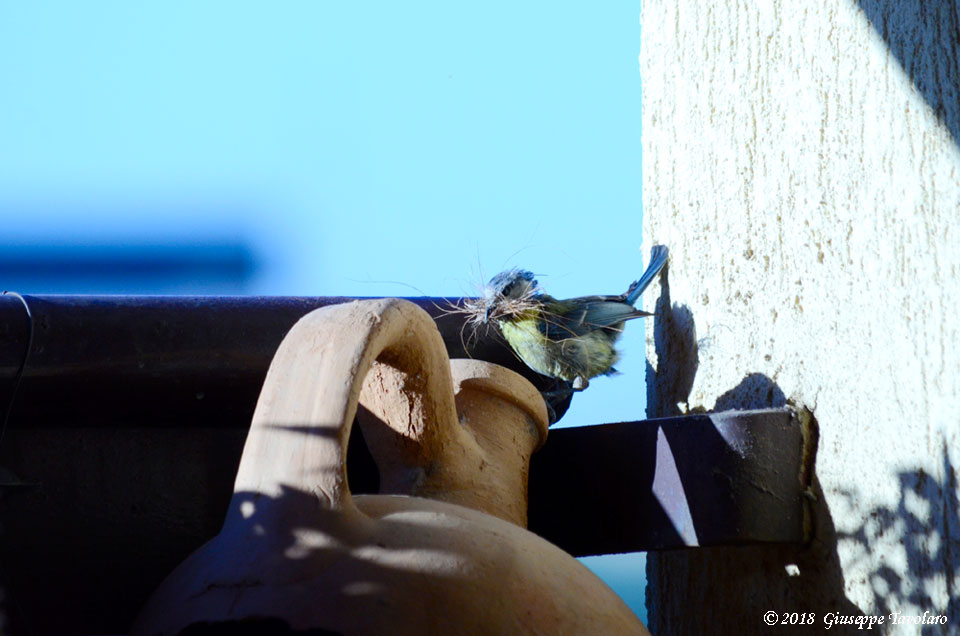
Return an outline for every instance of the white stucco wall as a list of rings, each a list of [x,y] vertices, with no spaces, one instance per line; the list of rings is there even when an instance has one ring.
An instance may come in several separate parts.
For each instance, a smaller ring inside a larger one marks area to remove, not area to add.
[[[649,415],[674,414],[677,401],[708,408],[757,407],[791,400],[812,410],[821,428],[816,473],[822,492],[816,510],[817,539],[809,546],[699,550],[650,556],[648,601],[651,629],[662,634],[733,633],[739,625],[763,629],[763,611],[814,612],[820,625],[826,612],[877,614],[942,614],[948,617],[948,633],[960,633],[960,511],[956,473],[960,463],[960,0],[856,0],[790,2],[783,0],[643,0],[640,66],[643,85],[643,185],[645,249],[659,241],[671,247],[667,289],[649,326],[649,357],[654,368]],[[891,627],[887,633],[918,633],[913,625]],[[797,564],[800,576],[787,576],[785,565]]]

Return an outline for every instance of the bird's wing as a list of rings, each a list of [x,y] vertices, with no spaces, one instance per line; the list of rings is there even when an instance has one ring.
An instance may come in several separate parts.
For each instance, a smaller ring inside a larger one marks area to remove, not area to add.
[[[579,336],[598,329],[609,328],[630,319],[651,315],[623,302],[623,296],[590,296],[546,304],[543,309],[541,327],[547,337],[556,340]]]

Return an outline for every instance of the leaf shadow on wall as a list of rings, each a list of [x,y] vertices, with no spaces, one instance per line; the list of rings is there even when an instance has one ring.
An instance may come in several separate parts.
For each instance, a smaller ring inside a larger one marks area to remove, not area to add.
[[[857,0],[859,6],[870,22],[872,27],[883,39],[903,70],[952,136],[955,144],[960,145],[960,57],[960,14],[955,0]]]
[[[853,563],[862,562],[868,564],[867,576],[877,614],[888,616],[894,611],[909,615],[922,614],[926,609],[932,614],[945,614],[947,625],[956,625],[960,620],[960,594],[955,577],[960,569],[960,520],[956,472],[944,447],[942,452],[940,480],[921,469],[898,472],[900,495],[895,506],[874,506],[863,515],[864,522],[854,532],[840,532],[839,537],[852,554]],[[855,511],[862,497],[854,489],[839,492]],[[940,633],[942,626],[926,626],[921,629],[920,633]],[[932,590],[947,597],[946,611],[933,595]],[[893,568],[888,563],[902,563],[902,567]],[[906,581],[900,572],[910,572]]]
[[[687,634],[702,633],[740,633],[746,624],[764,628],[762,618],[766,611],[814,613],[817,631],[823,628],[823,617],[830,612],[859,617],[864,613],[845,596],[844,580],[838,553],[838,538],[831,514],[814,471],[811,482],[812,540],[805,545],[779,544],[701,548],[653,553],[648,556],[648,626],[653,633]],[[671,304],[668,271],[665,267],[661,277],[662,290],[657,305],[654,335],[659,369],[648,368],[648,417],[680,415],[679,404],[688,402],[699,362],[695,320],[688,306]],[[782,389],[766,375],[755,372],[746,374],[740,382],[718,398],[715,410],[772,408],[785,406],[787,401]],[[811,625],[776,625],[788,633],[811,633]],[[830,633],[853,633],[856,627],[834,624]],[[789,564],[799,568],[799,576],[791,576],[786,568]],[[690,598],[691,592],[701,594],[699,598]],[[687,611],[693,606],[698,608],[696,612]]]

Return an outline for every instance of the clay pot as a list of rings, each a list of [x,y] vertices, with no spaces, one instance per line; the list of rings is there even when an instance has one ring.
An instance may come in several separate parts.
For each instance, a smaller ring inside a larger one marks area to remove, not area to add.
[[[228,514],[220,533],[190,556],[161,584],[134,624],[133,634],[221,633],[215,628],[260,628],[262,633],[319,629],[348,634],[647,634],[637,618],[603,582],[570,556],[525,529],[527,472],[531,452],[546,439],[546,414],[542,398],[526,380],[508,370],[479,361],[449,361],[433,321],[423,310],[405,300],[383,299],[324,307],[302,318],[281,343],[266,378],[243,453]],[[381,472],[381,491],[395,494],[352,496],[346,483],[346,446],[358,405],[363,433]]]

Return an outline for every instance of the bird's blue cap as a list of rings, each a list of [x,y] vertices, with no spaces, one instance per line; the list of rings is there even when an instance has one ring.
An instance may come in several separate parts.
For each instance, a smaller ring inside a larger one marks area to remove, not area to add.
[[[538,286],[534,274],[530,271],[514,268],[495,275],[489,282],[488,287],[494,293],[506,296],[508,295],[511,287],[521,281],[529,282],[532,287]]]

